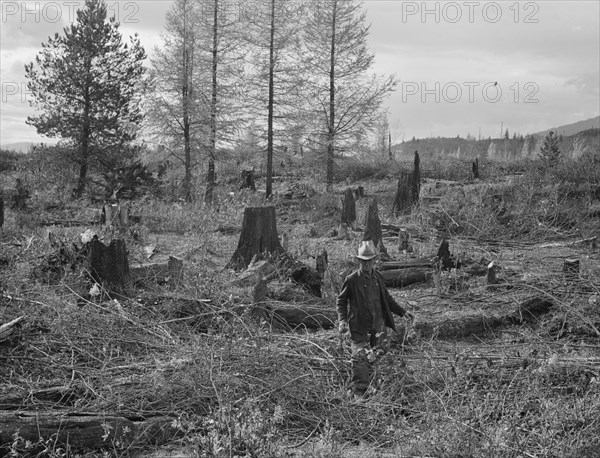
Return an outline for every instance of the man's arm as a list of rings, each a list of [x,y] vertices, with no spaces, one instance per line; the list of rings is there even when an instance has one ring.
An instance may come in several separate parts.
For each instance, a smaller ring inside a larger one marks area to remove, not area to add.
[[[343,283],[341,291],[338,296],[336,305],[337,309],[338,319],[341,322],[348,322],[348,310],[347,306],[350,293],[349,277],[346,277]]]

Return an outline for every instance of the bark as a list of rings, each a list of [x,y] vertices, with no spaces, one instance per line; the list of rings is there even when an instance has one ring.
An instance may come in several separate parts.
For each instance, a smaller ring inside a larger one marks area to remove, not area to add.
[[[255,255],[261,255],[270,254],[275,256],[283,252],[277,233],[276,223],[275,208],[271,206],[267,207],[249,207],[245,209],[240,237],[237,248],[227,266],[228,268],[232,268],[238,270],[244,269],[248,266]]]
[[[2,196],[0,196],[0,229],[4,228],[3,227],[4,221],[4,200]]]
[[[100,284],[109,291],[120,294],[127,295],[130,284],[130,273],[126,247],[124,240],[116,239],[112,240],[109,246],[104,245],[95,235],[93,239],[90,243],[89,260],[91,275],[94,281]]]
[[[345,192],[342,200],[342,204],[341,223],[344,223],[353,228],[356,220],[356,204],[354,196],[352,190],[348,187]]]

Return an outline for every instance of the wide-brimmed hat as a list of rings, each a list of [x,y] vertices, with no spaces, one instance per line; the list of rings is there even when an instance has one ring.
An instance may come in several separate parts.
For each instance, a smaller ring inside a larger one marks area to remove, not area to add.
[[[358,249],[358,253],[356,258],[364,260],[369,260],[373,259],[379,255],[376,248],[371,240],[362,241]]]

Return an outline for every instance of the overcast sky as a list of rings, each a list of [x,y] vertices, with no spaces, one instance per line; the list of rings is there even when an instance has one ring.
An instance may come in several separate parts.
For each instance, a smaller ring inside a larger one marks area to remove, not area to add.
[[[600,109],[600,4],[599,0],[579,1],[504,1],[424,2],[366,0],[364,4],[370,26],[370,46],[376,55],[375,73],[396,74],[400,81],[397,90],[387,101],[393,141],[430,136],[467,136],[498,137],[502,129],[525,134],[598,116]],[[5,144],[24,141],[49,141],[24,123],[27,117],[33,113],[24,90],[24,65],[34,60],[43,42],[74,19],[75,1],[40,1],[30,2],[1,0],[2,11],[0,44],[2,97],[0,105],[0,143]],[[148,53],[159,43],[165,16],[172,1],[109,1],[109,10],[120,20],[122,33],[127,36],[137,31]]]

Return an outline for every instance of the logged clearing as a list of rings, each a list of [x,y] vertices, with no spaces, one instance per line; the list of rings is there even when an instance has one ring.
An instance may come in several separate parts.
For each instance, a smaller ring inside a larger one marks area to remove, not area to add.
[[[390,179],[360,181],[365,193],[356,200],[356,223],[343,232],[339,219],[347,186],[337,186],[334,193],[279,181],[274,201],[277,231],[289,260],[236,271],[228,267],[240,239],[244,208],[261,206],[259,198],[247,190],[229,194],[213,209],[191,204],[131,203],[132,224],[119,228],[99,225],[97,208],[72,205],[61,213],[44,212],[45,225],[31,228],[31,216],[7,209],[2,237],[0,321],[0,456],[278,456],[594,457],[600,449],[600,254],[597,249],[598,221],[575,208],[577,224],[566,228],[546,217],[524,231],[517,226],[533,216],[509,201],[505,183],[423,181],[419,203],[410,211],[393,217],[391,211],[397,184]],[[389,289],[394,297],[417,318],[413,324],[396,317],[398,328],[390,353],[381,358],[366,400],[355,400],[348,392],[350,349],[336,331],[335,298],[344,275],[356,267],[353,256],[364,233],[367,207],[377,197],[383,242],[394,269],[425,259],[423,281]],[[87,246],[80,237],[90,229],[106,244],[117,239],[126,243],[131,283],[117,295],[90,281]],[[303,267],[318,270],[315,258],[326,250],[327,268],[321,276],[321,298],[301,286],[294,275]],[[443,238],[449,243],[451,265],[441,266],[434,257]],[[510,235],[499,237],[493,226],[499,219]],[[173,276],[173,259],[182,262],[181,275]],[[408,246],[399,244],[399,233],[409,234]],[[470,216],[477,206],[488,220]],[[502,195],[501,201],[484,197]]]

